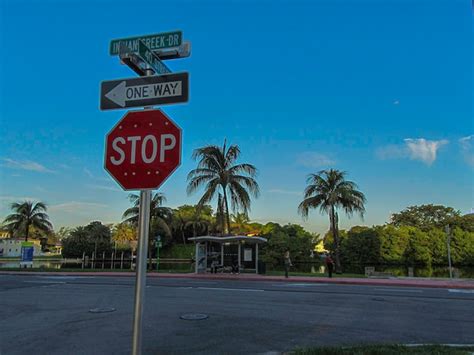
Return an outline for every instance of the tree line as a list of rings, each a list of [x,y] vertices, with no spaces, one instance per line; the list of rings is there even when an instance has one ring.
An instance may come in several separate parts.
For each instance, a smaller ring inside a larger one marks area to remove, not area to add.
[[[450,207],[427,205],[410,207],[393,216],[389,224],[383,226],[365,227],[354,227],[347,231],[339,230],[339,213],[343,212],[350,217],[354,214],[364,217],[366,200],[365,196],[353,181],[347,180],[345,171],[330,169],[308,175],[303,201],[298,205],[298,213],[306,220],[311,210],[316,210],[329,216],[329,232],[323,237],[325,247],[334,254],[337,272],[341,272],[343,263],[367,263],[404,262],[441,263],[444,253],[442,242],[443,229],[446,224],[453,224],[453,240],[456,260],[470,263],[472,259],[472,222]],[[270,239],[263,251],[263,259],[272,264],[276,264],[286,248],[293,252],[296,258],[303,260],[312,257],[311,253],[320,236],[306,231],[300,226],[293,224],[282,226],[275,223],[259,224],[250,222],[248,215],[251,205],[251,199],[259,196],[259,186],[256,180],[258,170],[251,164],[237,162],[241,152],[237,145],[228,146],[225,140],[222,146],[211,145],[196,149],[192,154],[198,166],[189,172],[187,190],[189,196],[202,188],[202,196],[196,206],[185,205],[172,209],[165,206],[166,198],[162,193],[154,193],[151,202],[149,244],[151,254],[158,235],[165,248],[177,244],[186,244],[189,237],[210,234],[218,235],[249,234],[266,236]],[[98,222],[72,229],[63,229],[54,234],[45,203],[28,201],[12,203],[12,214],[5,219],[3,227],[10,231],[13,236],[23,236],[26,241],[31,234],[47,240],[62,238],[65,253],[72,256],[84,252],[99,252],[119,248],[134,248],[138,220],[139,196],[132,193],[129,197],[131,205],[123,214],[121,223],[111,226],[105,226]],[[216,201],[215,212],[210,204]]]

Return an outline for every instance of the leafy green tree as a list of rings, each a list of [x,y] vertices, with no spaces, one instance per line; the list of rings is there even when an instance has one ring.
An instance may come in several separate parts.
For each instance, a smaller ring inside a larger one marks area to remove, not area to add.
[[[417,227],[426,232],[432,228],[442,228],[456,220],[460,217],[460,212],[455,210],[451,207],[446,207],[441,205],[425,204],[427,205],[411,206],[398,213],[393,214],[391,217],[391,224],[395,226],[408,226]]]
[[[39,231],[46,232],[50,232],[53,228],[51,223],[47,214],[47,208],[45,204],[41,202],[25,201],[20,203],[16,202],[11,204],[12,214],[8,215],[4,220],[5,226],[13,235],[17,236],[24,235],[26,241],[27,241],[30,233],[30,228],[34,228]]]
[[[383,226],[378,226],[374,227],[380,239],[380,262],[383,263],[394,264],[401,263],[406,249],[408,245],[409,235],[407,230],[403,228],[398,228],[391,225],[385,225]]]
[[[308,264],[307,263],[316,261],[312,257],[312,250],[314,249],[315,241],[315,236],[304,230],[300,225],[290,224],[283,226],[283,227],[275,223],[271,223],[271,228],[267,228],[267,233],[262,236],[267,238],[268,242],[262,246],[261,253],[261,259],[271,268],[281,268],[283,264],[283,257],[286,250],[290,250],[290,256],[296,270],[299,268],[303,271]]]
[[[218,199],[218,213],[223,213],[225,217],[222,220],[222,230],[224,234],[229,234],[230,224],[229,199],[230,197],[231,207],[234,212],[241,210],[246,214],[250,210],[251,196],[257,198],[259,194],[259,187],[255,179],[258,170],[251,164],[235,164],[240,154],[240,148],[236,145],[232,145],[227,148],[225,140],[222,147],[211,145],[196,149],[193,153],[193,159],[198,160],[198,166],[188,174],[188,182],[187,193],[191,194],[204,185],[206,190],[198,203],[201,206],[210,202],[221,193],[222,200]]]
[[[426,233],[419,229],[415,227],[405,227],[405,226],[401,229],[405,229],[408,235],[408,242],[403,257],[403,259],[406,265],[426,265],[431,266],[432,262],[432,254],[430,248],[430,241],[429,237]]]
[[[55,234],[59,241],[63,240],[65,238],[69,235],[72,230],[73,229],[69,227],[65,227],[63,226],[58,229],[60,230],[55,231]]]
[[[84,252],[88,255],[91,255],[94,251],[95,255],[105,252],[107,253],[112,251],[111,236],[110,228],[95,220],[86,226],[80,226],[72,230],[68,236],[62,240],[63,248],[63,257],[81,257]]]
[[[132,242],[135,242],[137,239],[137,228],[127,223],[118,223],[113,227],[112,234],[112,240],[117,243],[120,249],[123,249],[123,247],[130,247]]]
[[[337,209],[341,209],[350,217],[354,212],[359,213],[362,218],[364,216],[366,199],[363,193],[357,190],[357,185],[353,182],[345,179],[346,173],[338,170],[331,169],[321,171],[316,174],[310,174],[307,179],[308,186],[306,187],[303,200],[298,207],[298,211],[304,218],[308,218],[309,210],[319,208],[320,213],[326,213],[329,215],[331,232],[334,238],[334,244],[336,268],[336,273],[341,273],[340,250],[340,245],[338,229],[338,220]]]
[[[455,217],[451,220],[449,224],[453,227],[458,227],[463,230],[466,231],[470,232],[474,232],[474,212],[463,216],[459,216]]]
[[[462,229],[458,227],[454,227],[452,231],[451,246],[451,254],[453,263],[455,264],[474,265],[474,232],[470,232]]]
[[[232,215],[231,230],[233,233],[242,234],[246,234],[249,230],[249,218],[247,214],[245,213],[237,213]]]
[[[379,235],[375,229],[368,227],[355,226],[350,229],[347,234],[347,238],[345,238],[341,246],[341,255],[345,264],[356,264],[360,265],[369,264],[378,264],[381,260],[381,241]]]
[[[202,233],[208,234],[209,228],[212,222],[212,218],[206,218],[202,215],[201,214],[201,209],[196,209],[196,211],[192,214],[190,218],[185,224],[185,228],[191,228],[193,237],[197,237],[199,235],[197,234],[202,235]]]
[[[150,261],[149,266],[151,269],[151,260],[154,249],[152,246],[155,241],[156,236],[158,235],[162,236],[162,242],[164,246],[170,244],[170,240],[172,235],[170,226],[171,225],[173,213],[171,208],[161,206],[166,200],[164,195],[160,193],[154,193],[151,200],[150,207],[150,225],[148,245],[148,256]],[[135,194],[130,194],[129,199],[133,206],[125,211],[122,217],[125,223],[128,223],[136,227],[138,226],[140,200],[140,196]]]
[[[184,244],[186,244],[186,239],[185,235],[186,223],[190,220],[192,212],[191,210],[193,206],[185,205],[179,207],[173,211],[172,224],[172,228],[173,230],[181,235],[183,245]]]
[[[173,210],[173,219],[172,228],[174,233],[178,233],[181,237],[184,245],[187,237],[191,235],[195,237],[199,234],[208,233],[210,228],[213,223],[212,208],[208,205],[201,206],[195,205],[183,205]]]

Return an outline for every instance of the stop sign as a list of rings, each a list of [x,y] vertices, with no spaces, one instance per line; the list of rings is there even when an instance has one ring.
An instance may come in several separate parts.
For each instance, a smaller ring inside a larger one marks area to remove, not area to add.
[[[180,164],[181,152],[181,130],[162,110],[143,110],[139,111],[129,111],[125,115],[106,136],[105,158],[104,167],[113,178],[126,190],[156,189],[169,177]]]

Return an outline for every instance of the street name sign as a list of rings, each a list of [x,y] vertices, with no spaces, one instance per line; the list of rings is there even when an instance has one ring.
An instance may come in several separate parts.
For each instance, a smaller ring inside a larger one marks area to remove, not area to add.
[[[149,49],[143,41],[139,41],[138,54],[152,69],[156,74],[164,74],[171,73],[171,71],[160,59],[151,49]]]
[[[103,110],[122,109],[132,107],[137,107],[161,105],[187,102],[189,94],[189,76],[187,72],[152,76],[105,81],[101,82],[100,109]]]
[[[140,190],[157,189],[174,172],[181,162],[181,128],[175,123],[161,110],[128,111],[123,118],[118,122],[106,136],[104,168],[120,185],[125,190]]]
[[[120,39],[116,39],[111,41],[109,51],[110,55],[119,55],[120,49],[121,44],[124,44],[131,49],[130,50],[134,52],[138,52],[139,46],[140,41],[143,41],[148,48],[152,51],[165,48],[179,47],[182,42],[182,31],[171,31],[173,32],[168,32],[149,35],[138,36],[134,37]]]

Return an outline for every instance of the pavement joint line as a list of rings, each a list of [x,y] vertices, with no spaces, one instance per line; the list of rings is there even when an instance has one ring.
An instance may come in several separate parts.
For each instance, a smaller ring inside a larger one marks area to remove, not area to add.
[[[322,286],[329,286],[329,284],[319,283],[280,283],[278,284],[273,284],[270,286],[279,287],[305,287]]]
[[[52,284],[64,284],[67,282],[61,281],[41,281],[29,280],[25,280],[21,282],[28,283],[35,283]]]
[[[467,293],[472,294],[470,293],[474,294],[474,290],[458,289],[448,289],[448,292],[457,293]]]
[[[266,290],[260,289],[252,289],[240,288],[242,289],[236,288],[230,288],[212,287],[197,287],[197,289],[213,290],[230,291],[235,291],[254,292],[263,292]]]
[[[408,292],[417,293],[421,293],[424,291],[420,290],[414,290],[399,288],[374,288],[372,289],[376,291],[380,291],[399,292]]]

